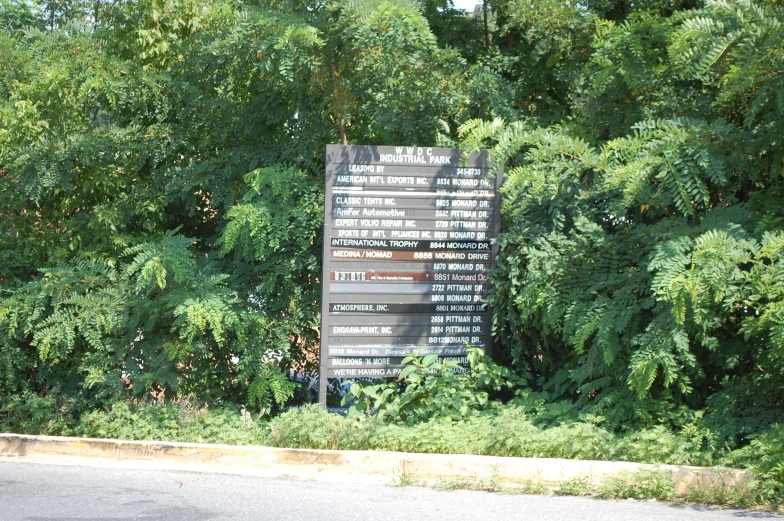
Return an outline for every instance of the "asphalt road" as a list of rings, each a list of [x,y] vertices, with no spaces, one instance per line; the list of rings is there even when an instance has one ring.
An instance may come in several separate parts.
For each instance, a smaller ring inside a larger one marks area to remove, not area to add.
[[[722,521],[752,519],[784,519],[765,513],[678,506],[655,502],[605,501],[583,498],[511,495],[466,491],[443,492],[417,487],[392,487],[380,484],[344,483],[283,479],[255,476],[162,470],[147,470],[37,464],[3,461],[0,465],[0,521],[111,521],[151,520],[172,521],[242,520],[252,521],[323,520],[352,521],[412,520],[421,521],[491,520],[614,521],[640,520],[673,521]]]

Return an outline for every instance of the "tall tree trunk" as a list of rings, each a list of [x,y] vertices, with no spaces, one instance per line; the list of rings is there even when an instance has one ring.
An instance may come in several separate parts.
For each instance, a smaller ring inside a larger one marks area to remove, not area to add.
[[[341,142],[342,144],[346,145],[348,144],[344,120],[342,114],[342,104],[343,100],[340,92],[339,75],[337,63],[333,62],[331,66],[334,88],[334,92],[336,108],[336,116]]]
[[[483,0],[483,22],[484,40],[485,50],[489,50],[489,40],[488,17],[488,0]]]

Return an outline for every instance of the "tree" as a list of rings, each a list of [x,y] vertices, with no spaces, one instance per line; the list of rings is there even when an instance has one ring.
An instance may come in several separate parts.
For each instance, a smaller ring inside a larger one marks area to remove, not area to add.
[[[99,10],[69,11],[44,29],[18,29],[2,37],[3,63],[9,73],[0,80],[0,194],[0,249],[2,253],[0,323],[5,393],[67,391],[94,404],[128,395],[195,393],[206,401],[247,399],[267,403],[257,392],[277,378],[268,368],[307,363],[318,338],[324,145],[334,141],[417,143],[450,138],[461,120],[496,115],[473,103],[475,95],[491,96],[499,77],[484,69],[478,74],[453,50],[440,47],[418,5],[409,2],[267,3],[259,5],[145,0],[102,5]]]
[[[264,409],[291,394],[283,384],[286,369],[312,369],[318,340],[324,152],[326,143],[488,146],[507,172],[499,266],[493,275],[497,352],[544,400],[559,401],[565,416],[587,414],[617,429],[660,423],[689,426],[702,415],[714,442],[738,443],[783,417],[782,192],[784,104],[782,6],[768,0],[531,2],[523,0],[490,0],[472,15],[454,10],[449,3],[398,0],[280,1],[125,0],[118,2],[1,3],[0,12],[0,230],[0,402],[19,392],[68,394],[91,406],[128,396],[194,394],[211,403],[252,402]]]
[[[469,148],[492,143],[497,159],[508,162],[499,268],[495,273],[496,332],[510,351],[510,362],[539,376],[534,385],[554,398],[569,397],[586,411],[603,414],[611,426],[690,421],[681,408],[715,407],[707,419],[731,441],[782,418],[781,269],[782,254],[781,105],[772,94],[781,91],[781,26],[775,5],[711,2],[699,10],[684,10],[667,18],[650,11],[629,15],[623,23],[597,19],[585,79],[571,86],[575,106],[571,120],[545,129],[527,121],[514,123],[474,121],[461,129]]]

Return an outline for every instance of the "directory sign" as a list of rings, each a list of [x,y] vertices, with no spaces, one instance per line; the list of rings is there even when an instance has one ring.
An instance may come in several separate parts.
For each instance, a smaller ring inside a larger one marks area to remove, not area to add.
[[[493,173],[487,151],[474,153],[465,160],[460,149],[416,147],[327,145],[321,344],[321,374],[331,378],[361,378],[394,377],[400,373],[402,359],[411,353],[434,354],[464,363],[468,346],[480,347],[489,353],[492,347],[491,314],[484,301],[489,290],[486,273],[494,265],[496,248],[490,241],[499,234],[500,188],[502,173]],[[327,378],[321,378],[323,401]]]

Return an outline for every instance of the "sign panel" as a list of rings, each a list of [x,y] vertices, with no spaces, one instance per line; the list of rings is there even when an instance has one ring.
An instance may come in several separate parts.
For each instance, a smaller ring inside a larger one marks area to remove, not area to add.
[[[327,145],[322,308],[320,398],[323,404],[326,396],[326,378],[397,377],[403,358],[410,353],[433,354],[464,364],[468,345],[482,348],[489,353],[492,349],[491,314],[484,301],[489,289],[486,273],[495,264],[496,248],[491,242],[500,231],[500,188],[502,173],[492,176],[488,152],[474,153],[462,164],[460,149]]]

